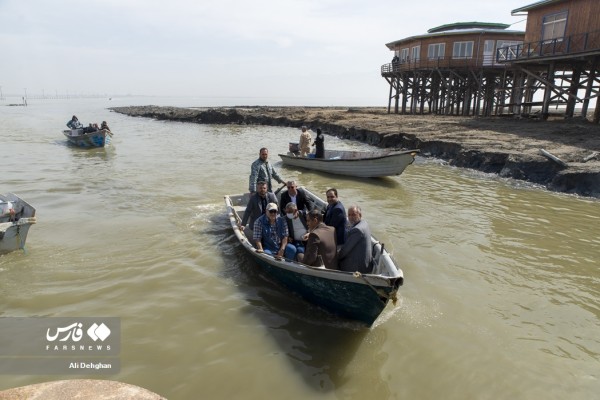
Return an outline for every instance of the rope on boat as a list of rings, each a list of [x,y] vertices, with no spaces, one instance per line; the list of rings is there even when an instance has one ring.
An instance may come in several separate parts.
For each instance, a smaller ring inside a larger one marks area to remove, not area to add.
[[[357,278],[362,278],[365,283],[377,294],[380,300],[384,305],[386,303],[380,298],[384,298],[388,300],[392,300],[393,304],[396,305],[397,299],[396,291],[390,294],[389,294],[381,290],[374,287],[360,272],[356,271],[352,275]]]

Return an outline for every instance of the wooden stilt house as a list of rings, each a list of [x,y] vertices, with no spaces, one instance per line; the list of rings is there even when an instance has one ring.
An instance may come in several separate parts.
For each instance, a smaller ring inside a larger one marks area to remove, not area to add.
[[[589,118],[591,108],[596,107],[591,119],[598,124],[600,119],[600,0],[541,0],[512,11],[512,15],[527,15],[526,32],[506,30],[507,24],[461,23],[446,25],[429,30],[427,35],[409,37],[386,45],[394,54],[393,62],[381,66],[381,73],[390,85],[388,108],[390,113],[394,102],[394,113],[431,113],[453,115],[537,115],[546,119],[551,113],[565,116]]]
[[[386,44],[388,48],[395,53],[392,62],[381,67],[381,73],[390,85],[388,113],[394,101],[394,112],[411,113],[431,113],[453,115],[491,115],[498,112],[497,108],[505,103],[504,92],[496,89],[506,86],[506,65],[497,61],[496,49],[523,43],[524,32],[508,30],[509,25],[495,23],[463,22],[440,26],[429,30],[427,34],[410,37]]]
[[[542,117],[547,118],[551,111],[560,113],[567,117],[580,116],[587,119],[590,105],[595,103],[595,111],[592,118],[597,124],[600,119],[600,104],[597,100],[600,90],[600,0],[544,0],[513,10],[511,15],[527,15],[527,24],[524,43],[505,47],[498,50],[497,60],[513,70],[516,77],[513,90],[520,93],[520,101],[513,104],[515,113],[530,113],[533,107],[540,107]],[[533,95],[537,90],[540,94],[536,102]]]

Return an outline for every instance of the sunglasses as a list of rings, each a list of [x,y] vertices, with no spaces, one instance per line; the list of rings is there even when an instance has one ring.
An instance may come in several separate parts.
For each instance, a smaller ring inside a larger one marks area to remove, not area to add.
[[[277,213],[277,210],[270,210],[267,212],[272,213]]]

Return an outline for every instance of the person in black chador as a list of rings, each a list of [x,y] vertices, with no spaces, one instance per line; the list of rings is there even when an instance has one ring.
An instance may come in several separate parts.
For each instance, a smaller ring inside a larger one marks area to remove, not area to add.
[[[317,128],[316,133],[317,131],[317,135],[314,141],[313,146],[316,146],[316,151],[315,158],[324,158],[324,135],[321,130],[321,128]]]

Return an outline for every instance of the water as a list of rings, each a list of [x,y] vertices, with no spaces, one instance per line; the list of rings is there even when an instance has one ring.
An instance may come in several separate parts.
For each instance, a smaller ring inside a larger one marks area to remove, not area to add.
[[[171,399],[222,398],[284,398],[377,399],[591,399],[600,391],[600,270],[600,202],[548,192],[541,189],[421,159],[399,177],[376,180],[358,180],[284,168],[276,155],[299,136],[299,130],[279,127],[207,126],[133,118],[109,112],[106,107],[139,104],[207,106],[190,99],[130,99],[50,100],[31,102],[29,107],[0,107],[0,134],[3,157],[0,193],[16,192],[37,208],[38,223],[31,228],[26,251],[0,256],[0,316],[110,316],[122,318],[121,373],[100,377],[142,386]],[[256,271],[256,266],[237,246],[224,214],[223,195],[246,191],[249,167],[263,144],[269,147],[281,175],[322,193],[330,186],[338,187],[343,203],[359,202],[374,232],[402,267],[406,278],[396,308],[390,304],[372,329],[362,329],[329,316],[268,281]],[[82,150],[68,146],[60,131],[73,113],[86,123],[106,120],[115,133],[113,149]],[[0,376],[0,389],[79,376]],[[326,147],[366,149],[366,145],[326,137]]]

